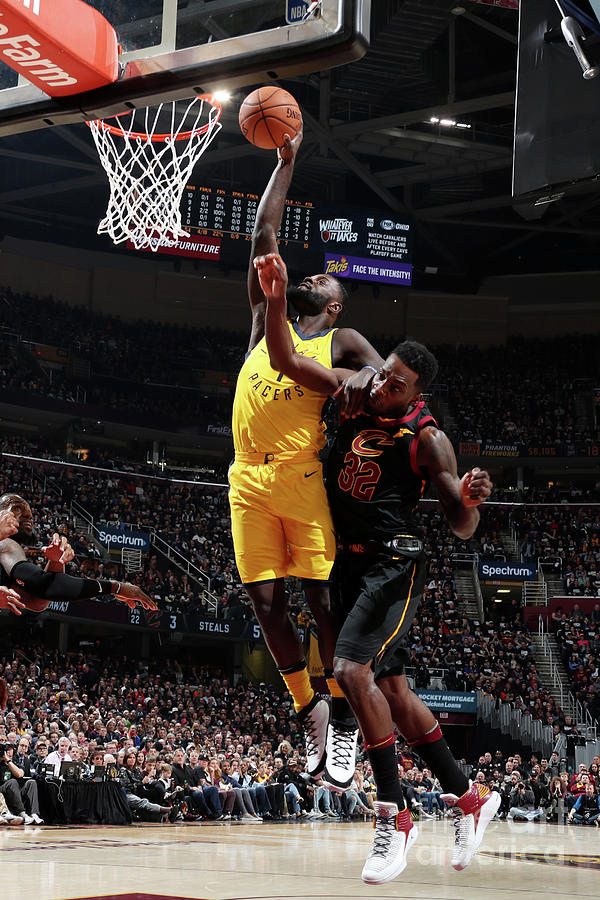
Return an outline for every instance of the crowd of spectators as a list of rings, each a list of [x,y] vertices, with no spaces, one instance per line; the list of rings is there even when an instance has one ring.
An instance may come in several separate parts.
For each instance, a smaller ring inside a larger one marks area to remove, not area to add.
[[[142,661],[106,655],[98,645],[90,651],[61,653],[42,645],[22,647],[9,635],[10,642],[0,652],[0,669],[8,687],[7,709],[0,714],[0,745],[7,747],[0,762],[0,780],[11,787],[0,790],[0,824],[34,823],[40,819],[37,792],[28,777],[46,777],[49,765],[58,776],[62,760],[78,762],[84,777],[93,777],[95,766],[115,767],[133,818],[158,822],[205,819],[350,819],[370,816],[376,791],[369,762],[360,753],[352,786],[341,796],[304,774],[304,741],[293,714],[291,698],[271,685],[229,680],[222,670],[203,668],[187,658]],[[598,819],[598,758],[589,766],[566,772],[566,761],[554,754],[548,759],[522,758],[517,752],[505,758],[499,750],[481,755],[470,768],[464,759],[460,762],[467,775],[501,792],[500,819],[557,821],[563,809],[575,823],[592,824]],[[448,812],[438,780],[413,751],[399,740],[397,747],[400,778],[414,816],[445,816]]]
[[[248,613],[235,567],[229,526],[227,494],[223,487],[213,487],[208,484],[175,484],[166,477],[140,477],[124,472],[119,474],[82,467],[33,463],[11,456],[5,456],[0,479],[1,491],[18,491],[24,495],[34,510],[36,530],[43,545],[55,531],[67,535],[76,553],[76,559],[71,568],[71,573],[95,574],[99,577],[124,577],[124,572],[117,562],[105,559],[98,545],[80,528],[76,528],[70,505],[73,499],[94,517],[96,525],[107,525],[117,528],[131,527],[143,531],[156,531],[158,535],[211,580],[211,589],[220,602],[220,615],[246,618]],[[126,576],[148,591],[165,608],[204,611],[203,582],[196,581],[158,552],[146,555],[141,571]],[[6,442],[10,452],[14,452],[19,441]],[[37,456],[37,448],[29,446],[24,449]]]
[[[15,644],[0,654],[0,669],[9,689],[6,713],[0,715],[0,743],[11,749],[0,765],[18,764],[30,775],[44,775],[51,762],[59,775],[61,761],[81,762],[84,774],[93,775],[93,765],[117,765],[133,815],[155,821],[204,818],[346,818],[365,815],[373,806],[363,791],[374,792],[369,769],[365,786],[363,762],[358,763],[354,785],[340,797],[302,774],[305,762],[303,737],[298,727],[288,692],[278,693],[273,686],[240,681],[235,685],[219,670],[209,670],[192,662],[166,659],[145,663],[129,659],[76,652],[63,654],[40,645],[22,648]],[[29,792],[19,802],[10,790],[5,793],[10,815],[30,822],[33,813]]]
[[[576,699],[581,703],[584,710],[588,710],[593,719],[600,720],[600,604],[596,604],[591,612],[586,615],[576,603],[573,609],[566,614],[560,606],[552,613],[551,624],[558,643],[564,665],[569,674],[572,683],[571,690]]]
[[[4,289],[0,297],[0,325],[22,340],[54,345],[90,362],[89,378],[72,378],[67,371],[50,370],[51,383],[38,366],[29,372],[23,353],[4,353],[0,381],[2,387],[31,392],[72,403],[82,402],[118,412],[129,412],[166,422],[229,424],[232,394],[210,394],[202,390],[206,370],[236,374],[247,349],[247,334],[145,321],[129,322],[79,307],[68,306],[50,297],[41,298]],[[589,408],[585,425],[576,416],[576,390],[585,381],[591,397],[600,351],[600,335],[572,335],[551,339],[509,337],[505,345],[484,348],[439,346],[434,348],[440,364],[439,384],[452,386],[445,396],[454,421],[447,429],[454,440],[541,447],[570,447],[599,443],[600,429]],[[395,344],[387,335],[371,337],[373,343],[385,356]]]
[[[472,768],[469,778],[501,793],[501,803],[497,815],[499,819],[511,819],[516,822],[539,821],[600,826],[600,756],[595,756],[589,767],[583,762],[576,767],[568,768],[566,759],[560,759],[555,751],[549,758],[540,758],[535,754],[524,760],[518,752],[505,757],[498,749],[493,756],[490,752],[481,755]]]
[[[436,512],[422,515],[422,524],[425,530],[425,546],[428,559],[428,574],[418,616],[410,632],[411,672],[417,687],[429,687],[431,675],[437,672],[444,686],[450,690],[483,690],[529,715],[554,727],[561,715],[552,697],[542,684],[536,666],[531,636],[518,610],[511,615],[504,613],[484,623],[469,620],[461,609],[454,579],[452,557],[463,545],[446,526],[443,516]],[[480,541],[491,541],[498,533],[497,511],[492,509],[489,518],[485,513]]]
[[[484,512],[480,529],[469,546],[451,532],[437,506],[419,512],[428,560],[427,579],[421,610],[410,635],[412,665],[417,686],[426,688],[435,669],[448,689],[485,690],[553,726],[559,713],[550,694],[544,689],[536,669],[531,640],[517,609],[512,616],[484,623],[469,621],[460,608],[454,577],[453,555],[465,549],[478,550],[485,556],[502,549],[500,533],[506,514],[494,506]],[[219,599],[218,615],[228,618],[251,620],[253,615],[235,567],[228,512],[226,491],[219,487],[177,484],[165,479],[153,479],[44,464],[45,481],[63,494],[44,493],[27,463],[12,460],[4,470],[5,485],[27,484],[40,529],[45,529],[47,536],[55,530],[73,535],[68,499],[72,497],[95,517],[96,523],[120,527],[126,524],[140,530],[154,529],[176,550],[210,577],[211,591]],[[127,576],[157,600],[161,609],[204,612],[200,585],[158,553],[147,554],[142,570]],[[100,559],[98,548],[87,535],[75,533],[73,544],[78,555],[75,570],[100,577],[120,577],[116,563]],[[301,625],[314,626],[298,585],[290,584],[291,612]]]
[[[589,380],[588,395],[597,384],[600,339],[598,335],[566,335],[551,339],[537,339],[509,336],[505,345],[482,349],[476,347],[436,348],[440,365],[439,382],[451,385],[447,398],[455,421],[451,436],[460,441],[475,441],[503,444],[523,444],[535,447],[554,447],[579,443],[592,443],[597,445],[600,438],[600,423],[589,420],[586,424],[579,424],[576,414],[577,379]]]
[[[51,402],[73,405],[71,409],[64,407],[64,411],[74,414],[94,416],[115,421],[145,421],[165,430],[190,432],[202,425],[227,426],[231,418],[231,391],[215,393],[186,382],[175,386],[171,380],[162,385],[141,381],[133,381],[91,373],[86,377],[69,375],[66,367],[44,367],[34,357],[18,352],[16,347],[5,340],[0,345],[0,387],[6,401],[23,402],[22,393],[39,397],[40,404],[61,410],[61,406],[53,407]]]
[[[555,565],[557,575],[562,578],[563,594],[578,596],[600,596],[600,507],[582,504],[577,506],[537,507],[528,505],[511,511],[511,524],[516,530],[523,561],[542,560],[549,566]]]
[[[0,323],[7,330],[17,334],[20,340],[60,347],[90,360],[94,374],[113,377],[141,384],[150,383],[186,386],[197,384],[197,376],[208,369],[235,373],[241,367],[248,335],[214,328],[198,328],[148,320],[129,321],[58,301],[50,296],[42,297],[14,292],[8,288],[0,290]]]

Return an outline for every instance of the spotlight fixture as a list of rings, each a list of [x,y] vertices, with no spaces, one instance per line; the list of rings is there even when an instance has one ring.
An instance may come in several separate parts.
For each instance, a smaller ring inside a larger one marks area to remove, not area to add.
[[[438,124],[443,127],[454,127],[462,129],[471,129],[472,126],[468,123],[458,122],[455,120],[448,118],[442,118],[435,116],[431,116],[428,122],[431,124]]]

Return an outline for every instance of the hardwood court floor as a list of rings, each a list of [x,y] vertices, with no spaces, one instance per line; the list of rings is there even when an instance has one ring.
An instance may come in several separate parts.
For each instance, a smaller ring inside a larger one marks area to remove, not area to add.
[[[326,821],[292,823],[172,825],[168,826],[1,828],[0,833],[1,899],[6,900],[65,900],[69,898],[118,898],[122,900],[150,900],[154,898],[202,898],[209,900],[353,900],[360,898],[395,898],[399,900],[503,900],[587,898],[599,897],[600,831],[594,828],[492,822],[479,854],[467,870],[457,873],[448,866],[454,831],[449,820],[421,822],[419,839],[412,850],[406,870],[396,881],[376,887],[363,884],[359,875],[371,842],[372,830],[368,822],[341,823]]]

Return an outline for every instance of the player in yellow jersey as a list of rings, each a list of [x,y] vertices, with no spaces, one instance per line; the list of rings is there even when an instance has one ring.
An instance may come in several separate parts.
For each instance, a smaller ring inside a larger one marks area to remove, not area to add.
[[[338,631],[330,608],[328,581],[335,557],[336,543],[324,485],[319,454],[325,444],[325,430],[321,413],[328,394],[308,390],[270,367],[264,336],[266,302],[254,265],[255,258],[277,250],[277,236],[301,138],[301,131],[279,149],[277,163],[257,210],[247,281],[253,323],[247,355],[238,378],[233,410],[233,433],[235,458],[229,473],[232,532],[238,569],[270,651],[293,698],[296,713],[306,732],[307,771],[315,777],[325,772],[333,786],[342,788],[353,777],[357,732],[354,720],[348,721],[349,708],[333,677],[333,657]],[[338,280],[327,274],[307,276],[298,287],[290,288],[288,296],[299,316],[288,323],[297,352],[313,357],[329,368],[346,369],[349,375],[366,366],[365,384],[383,361],[373,347],[355,330],[334,328],[347,294]],[[286,576],[298,576],[319,631],[319,647],[332,700],[330,705],[312,689],[299,634],[289,616],[284,581]]]

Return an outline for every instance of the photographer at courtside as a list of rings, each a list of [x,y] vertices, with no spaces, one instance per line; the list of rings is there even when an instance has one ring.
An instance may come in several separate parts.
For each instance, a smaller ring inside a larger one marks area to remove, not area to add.
[[[525,782],[520,779],[520,773],[515,773],[517,777],[516,783],[510,794],[509,803],[510,806],[509,817],[517,821],[521,820],[532,821],[539,818],[542,814],[541,808],[535,808],[535,798],[533,790],[527,786]]]

